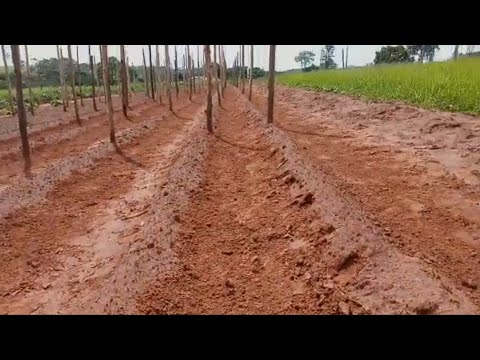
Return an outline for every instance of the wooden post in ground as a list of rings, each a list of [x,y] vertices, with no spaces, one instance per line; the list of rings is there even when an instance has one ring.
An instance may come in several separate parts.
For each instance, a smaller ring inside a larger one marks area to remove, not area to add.
[[[167,94],[169,105],[169,110],[173,112],[173,107],[171,95],[170,86],[171,81],[170,80],[171,76],[170,75],[170,64],[169,49],[169,45],[165,45],[165,60],[166,74]]]
[[[217,56],[217,46],[215,45],[213,45],[214,49],[214,60],[213,67],[215,83],[217,94],[218,103],[221,108],[222,105],[221,99],[220,88],[218,78]]]
[[[245,45],[242,45],[241,48],[241,74],[242,90],[242,94],[246,93],[245,92],[245,75],[244,71],[245,67]]]
[[[124,116],[128,119],[128,83],[126,62],[125,53],[125,45],[120,45],[120,69],[121,89],[122,111]]]
[[[269,58],[269,68],[268,91],[268,98],[267,121],[269,123],[273,123],[274,103],[274,98],[275,76],[275,59],[276,45],[270,45]]]
[[[155,48],[156,53],[156,57],[155,76],[155,84],[157,96],[157,98],[159,101],[159,103],[162,103],[161,92],[161,81],[160,62],[160,58],[159,45],[156,45],[156,50]]]
[[[104,97],[104,101],[106,104],[106,91],[105,84],[103,80],[103,70],[104,62],[103,58],[101,54],[102,54],[102,45],[99,45],[100,58],[102,70],[102,81]],[[100,97],[99,98],[100,100]]]
[[[198,86],[198,82],[196,85],[196,78],[195,67],[195,63],[193,57],[193,52],[192,50],[192,54],[189,56],[191,64],[192,79],[193,85],[193,90],[195,94],[197,92],[196,87],[197,84]]]
[[[95,82],[94,61],[91,52],[91,45],[88,45],[89,62],[91,74],[92,88],[92,97],[93,107],[94,111],[98,111],[96,103],[95,83]]]
[[[144,49],[142,48],[143,61],[144,75],[144,79],[145,89],[147,97],[150,97],[149,90],[149,84],[147,71],[145,55]]]
[[[24,167],[25,175],[29,176],[31,168],[30,148],[28,139],[27,124],[27,118],[23,95],[23,89],[21,69],[20,58],[20,49],[19,45],[11,45],[12,59],[14,67],[15,77],[16,92],[17,108],[19,124],[19,127],[22,145],[22,153],[24,160]]]
[[[249,89],[249,93],[248,98],[250,102],[252,99],[252,95],[253,79],[253,75],[254,51],[254,45],[250,45],[250,70]]]
[[[178,72],[178,62],[177,47],[178,46],[174,45],[174,59],[175,83],[176,97],[178,100],[179,94],[179,87],[178,83],[179,79]]]
[[[200,65],[199,47],[199,45],[197,45],[197,66],[199,77],[198,83],[200,91],[200,92],[202,91],[203,83],[202,73]]]
[[[152,95],[152,99],[155,100],[155,91],[156,89],[154,83],[154,76],[152,58],[152,52],[151,45],[148,45],[149,53],[150,74],[151,91]]]
[[[75,87],[75,73],[72,56],[71,45],[67,45],[70,64],[70,70],[71,84],[73,96],[74,106],[76,119],[78,124],[81,126],[82,125],[81,120],[79,115],[78,106]]]
[[[31,114],[34,115],[34,100],[32,91],[31,86],[30,67],[29,64],[28,45],[25,45],[26,65],[26,77],[29,94],[30,110]]]
[[[7,86],[8,92],[8,96],[10,107],[12,114],[12,116],[15,116],[16,112],[16,111],[13,99],[12,87],[9,74],[6,56],[5,46],[1,45],[3,61],[6,77],[8,88]]]
[[[224,75],[224,79],[223,88],[225,89],[227,86],[227,67],[225,51],[223,45],[222,48],[222,55],[223,59]]]
[[[76,48],[77,66],[78,77],[79,91],[81,106],[84,106],[83,97],[82,86],[81,79],[81,75],[79,57],[79,48],[77,44]]]
[[[57,53],[59,68],[59,74],[61,87],[62,99],[62,103],[64,111],[65,112],[66,112],[69,105],[68,102],[68,95],[66,89],[65,80],[64,61],[62,49],[59,48],[59,45],[57,45]]]
[[[204,45],[205,64],[206,68],[207,82],[207,105],[206,109],[207,123],[207,130],[211,133],[213,133],[212,118],[212,97],[211,90],[212,86],[211,67],[210,49],[210,45]]]
[[[114,121],[114,114],[111,94],[110,79],[109,69],[108,54],[108,45],[101,45],[101,58],[102,56],[104,66],[102,67],[103,75],[103,80],[105,87],[106,92],[105,96],[110,127],[110,141],[118,152],[118,146],[116,141]]]
[[[192,100],[193,82],[191,71],[190,51],[189,45],[187,45],[186,56],[186,60],[188,69],[189,77],[189,98],[190,102]]]
[[[348,68],[348,56],[349,52],[349,48],[348,44],[346,48],[345,61],[345,68]]]

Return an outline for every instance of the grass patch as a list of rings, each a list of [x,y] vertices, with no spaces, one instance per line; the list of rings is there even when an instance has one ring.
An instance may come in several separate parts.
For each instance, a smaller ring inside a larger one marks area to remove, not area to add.
[[[428,108],[434,108],[451,111],[480,114],[480,58],[471,58],[452,61],[423,64],[402,64],[374,66],[354,69],[340,69],[308,73],[280,74],[277,82],[290,86],[321,91],[341,93],[360,96],[376,100],[389,100],[400,101]]]

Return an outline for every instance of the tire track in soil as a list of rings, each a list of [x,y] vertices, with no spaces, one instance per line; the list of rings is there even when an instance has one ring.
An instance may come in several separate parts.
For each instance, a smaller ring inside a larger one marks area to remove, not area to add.
[[[363,309],[351,302],[339,288],[335,287],[326,269],[312,268],[322,254],[319,247],[329,230],[329,226],[310,214],[308,195],[292,200],[288,187],[288,177],[280,168],[283,161],[276,150],[269,147],[266,137],[260,132],[256,124],[246,117],[247,106],[235,89],[228,88],[223,103],[223,109],[215,108],[215,136],[209,135],[205,167],[205,181],[193,197],[187,210],[181,214],[179,236],[172,246],[178,260],[175,271],[158,275],[158,280],[138,301],[139,312],[150,314],[196,313],[200,314],[319,313],[364,313]]]
[[[308,115],[298,112],[302,105],[295,101],[285,99],[276,105],[275,122],[297,146],[299,154],[316,168],[326,174],[339,191],[368,213],[372,223],[381,228],[389,243],[410,257],[420,259],[443,277],[452,281],[454,287],[474,302],[478,309],[480,305],[480,261],[479,246],[475,239],[479,237],[479,221],[471,218],[463,208],[455,205],[446,207],[440,199],[455,198],[455,191],[459,192],[467,199],[478,202],[478,194],[472,193],[464,183],[453,176],[427,177],[423,169],[413,167],[406,161],[402,162],[395,155],[395,149],[383,146],[363,145],[360,139],[346,137],[339,123],[337,130],[335,119],[330,114],[328,128],[321,122],[317,124],[305,121]],[[253,99],[254,104],[262,113],[266,113],[266,96],[256,90]]]
[[[164,155],[161,150],[175,138],[192,120],[192,115],[198,112],[202,103],[198,101],[199,96],[195,96],[193,102],[163,119],[162,124],[145,136],[122,148],[125,156],[120,156],[112,151],[111,155],[95,162],[95,167],[77,171],[57,185],[42,202],[11,214],[8,221],[0,223],[0,313],[27,313],[39,309],[40,305],[34,306],[36,299],[47,293],[47,298],[65,290],[69,283],[63,284],[63,289],[52,289],[55,280],[73,269],[81,271],[85,261],[85,252],[81,247],[71,243],[72,239],[88,235],[92,230],[92,222],[107,211],[109,201],[122,197],[133,186],[136,170],[147,170],[163,159]],[[158,106],[149,110],[149,116],[159,115],[164,111],[163,107]],[[50,314],[63,309],[50,309]],[[67,257],[70,261],[65,263]]]
[[[108,115],[99,115],[87,120],[80,128],[76,123],[73,125],[60,125],[59,127],[51,128],[35,133],[31,140],[33,145],[31,149],[32,169],[34,173],[44,168],[49,164],[60,158],[77,154],[84,150],[94,143],[108,137],[109,132]],[[0,150],[0,185],[8,185],[14,183],[17,176],[23,176],[23,158],[19,149],[13,152],[11,150],[3,156]],[[168,110],[165,104],[157,104],[150,101],[145,104],[137,105],[130,114],[131,121],[126,120],[121,112],[115,111],[115,130],[119,131],[130,128],[141,122],[142,118],[148,116],[152,113],[158,115],[160,108],[165,112]],[[182,96],[176,103],[178,109],[188,103],[188,98],[183,93]],[[5,147],[11,149],[13,145],[7,140],[6,145],[0,144],[0,148]],[[15,139],[16,144],[21,140]]]

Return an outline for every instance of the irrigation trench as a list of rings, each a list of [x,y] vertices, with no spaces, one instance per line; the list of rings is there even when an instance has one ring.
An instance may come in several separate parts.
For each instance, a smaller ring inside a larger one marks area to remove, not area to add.
[[[295,102],[280,102],[276,116],[278,126],[265,125],[265,93],[258,88],[252,104],[234,88],[228,88],[222,107],[214,106],[214,136],[205,130],[204,95],[194,97],[193,102],[177,103],[175,114],[168,113],[160,106],[154,106],[135,120],[141,125],[149,115],[156,125],[121,145],[125,156],[109,152],[74,170],[72,174],[58,177],[44,198],[27,207],[6,213],[0,224],[0,296],[1,313],[289,313],[351,314],[374,313],[478,313],[479,298],[472,279],[479,265],[472,245],[446,240],[463,227],[434,201],[437,193],[448,186],[440,180],[428,188],[418,185],[419,174],[404,171],[388,151],[370,146],[363,153],[340,129],[314,128],[295,109]],[[424,207],[398,199],[394,196],[413,198]],[[442,257],[448,254],[457,260],[447,264]],[[386,172],[390,160],[394,170]],[[461,256],[473,259],[467,263]]]

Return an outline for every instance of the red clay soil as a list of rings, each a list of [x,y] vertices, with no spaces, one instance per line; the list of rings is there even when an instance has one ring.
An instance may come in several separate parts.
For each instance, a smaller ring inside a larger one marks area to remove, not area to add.
[[[449,279],[455,289],[461,292],[478,307],[480,303],[479,279],[480,269],[480,197],[478,180],[480,133],[478,119],[467,115],[428,111],[401,104],[368,103],[346,97],[280,87],[276,91],[278,101],[275,116],[276,124],[296,146],[299,156],[328,177],[337,189],[353,203],[357,204],[366,212],[373,223],[380,228],[390,243],[403,254],[419,259],[429,265],[435,273]],[[266,107],[266,88],[259,88],[254,97],[254,103],[264,114]]]
[[[96,298],[105,281],[112,276],[110,266],[118,261],[115,251],[119,245],[111,242],[111,236],[125,241],[125,233],[118,234],[118,226],[94,241],[89,237],[99,231],[98,219],[111,217],[113,221],[125,222],[139,220],[134,215],[139,205],[137,200],[126,205],[125,196],[134,187],[139,194],[144,190],[136,188],[137,172],[147,173],[150,168],[162,162],[166,155],[163,149],[174,141],[176,136],[182,133],[186,125],[192,121],[192,116],[202,108],[197,95],[193,102],[176,109],[176,114],[171,114],[162,120],[162,126],[140,139],[122,148],[123,155],[118,155],[112,150],[111,155],[95,162],[93,166],[74,173],[67,179],[57,184],[44,201],[9,215],[4,221],[0,222],[1,245],[0,258],[0,313],[73,313],[80,312],[101,313],[106,311],[105,306],[89,300]],[[160,116],[166,109],[158,105],[149,109],[149,116]],[[116,213],[121,210],[126,213]]]
[[[32,172],[34,173],[43,169],[49,164],[58,159],[68,156],[74,156],[109,135],[109,124],[107,115],[99,115],[91,118],[82,125],[72,124],[61,125],[36,132],[30,137],[32,165]],[[0,142],[0,187],[15,183],[17,177],[23,176],[23,159],[20,147],[20,139],[16,139]],[[158,105],[151,100],[133,107],[128,120],[119,111],[115,113],[115,128],[117,132],[134,126],[147,117],[157,114],[160,108],[166,112],[168,110],[165,104]],[[175,105],[181,107],[188,103],[188,97],[183,94]]]
[[[472,117],[423,110],[399,104],[366,103],[346,97],[278,87],[274,127],[265,124],[266,90],[257,86],[252,104],[235,88],[228,88],[221,109],[214,102],[214,136],[205,130],[204,95],[195,96],[193,103],[179,101],[176,114],[170,114],[123,147],[124,156],[113,153],[57,182],[43,201],[14,212],[0,220],[0,313],[270,314],[406,314],[478,313],[480,260],[478,253],[480,202],[475,170],[479,162],[477,141],[480,130]],[[164,107],[156,105],[142,111],[135,123],[166,114]]]
[[[308,210],[309,204],[308,194],[303,194],[295,200],[290,197],[288,189],[289,184],[280,168],[281,158],[275,155],[279,149],[272,149],[253,121],[248,121],[245,115],[247,108],[240,94],[230,88],[223,103],[223,109],[217,109],[215,116],[215,134],[208,139],[208,152],[205,162],[205,180],[192,199],[185,213],[180,215],[179,237],[172,246],[178,259],[176,269],[166,274],[158,274],[157,284],[149,288],[148,292],[138,299],[141,313],[154,314],[197,313],[204,314],[307,313],[363,313],[362,309],[347,300],[338,287],[334,289],[331,277],[325,273],[312,273],[311,269],[315,262],[315,256],[308,256],[322,240],[322,236],[329,232],[329,226],[312,217]]]

